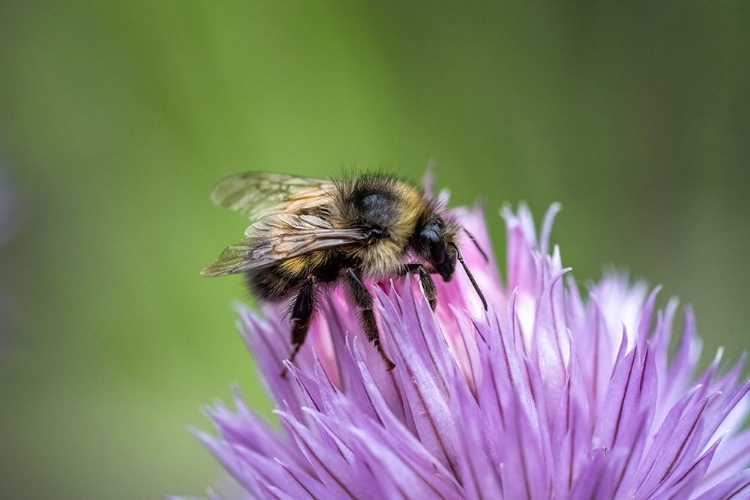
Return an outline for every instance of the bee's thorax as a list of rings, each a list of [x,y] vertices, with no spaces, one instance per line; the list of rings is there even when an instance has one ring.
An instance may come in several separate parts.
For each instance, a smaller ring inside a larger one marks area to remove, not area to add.
[[[421,189],[388,176],[366,175],[339,184],[338,196],[334,200],[331,216],[336,224],[345,227],[364,227],[370,236],[365,244],[353,250],[354,257],[361,262],[360,266],[365,276],[384,276],[391,275],[401,267],[405,255],[409,249],[409,242],[417,228],[434,208]]]

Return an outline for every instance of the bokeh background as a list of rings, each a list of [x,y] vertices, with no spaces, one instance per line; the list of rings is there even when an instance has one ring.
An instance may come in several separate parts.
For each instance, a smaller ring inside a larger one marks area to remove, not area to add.
[[[278,3],[194,1],[38,2],[3,1],[0,5],[0,151],[4,228],[15,230],[0,252],[0,498],[116,499],[158,498],[165,493],[198,495],[221,475],[218,467],[186,429],[191,424],[209,428],[199,408],[217,397],[226,399],[233,380],[258,410],[270,414],[251,361],[235,330],[232,299],[250,300],[238,279],[205,280],[197,273],[245,229],[242,217],[212,206],[207,195],[217,179],[238,171],[258,169],[327,177],[348,168],[384,167],[418,180],[431,156],[439,159],[439,185],[451,187],[455,205],[484,198],[497,252],[503,256],[502,203],[526,200],[539,217],[554,200],[565,206],[552,235],[581,284],[597,279],[608,264],[623,268],[695,306],[708,357],[722,344],[734,360],[749,344],[748,290],[750,115],[750,6],[745,2],[540,2],[486,5],[439,2],[292,2]]]

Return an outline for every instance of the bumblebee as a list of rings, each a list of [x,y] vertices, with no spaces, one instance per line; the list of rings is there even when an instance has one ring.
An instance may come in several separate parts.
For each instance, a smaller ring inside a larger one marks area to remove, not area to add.
[[[373,343],[389,370],[396,366],[382,347],[373,307],[373,298],[365,283],[366,278],[380,279],[411,273],[418,275],[426,297],[433,311],[437,304],[437,291],[432,275],[437,273],[445,281],[450,281],[459,261],[487,310],[486,300],[462,258],[457,241],[462,230],[476,245],[476,240],[430,196],[421,188],[387,174],[369,173],[334,181],[263,172],[244,172],[218,182],[211,195],[216,204],[244,214],[252,221],[240,243],[226,247],[214,264],[202,270],[202,275],[212,277],[243,273],[253,294],[262,301],[290,303],[292,351],[289,358],[292,363],[304,342],[316,307],[317,297],[332,285],[342,284],[359,312],[362,328],[368,340]]]

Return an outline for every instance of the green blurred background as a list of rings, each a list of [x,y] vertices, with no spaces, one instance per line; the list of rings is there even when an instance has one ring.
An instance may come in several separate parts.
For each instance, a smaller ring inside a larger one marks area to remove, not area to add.
[[[245,228],[242,217],[212,206],[207,195],[217,179],[241,170],[262,169],[327,177],[349,167],[384,167],[419,179],[430,156],[439,158],[439,183],[452,189],[454,205],[484,197],[497,248],[503,245],[502,223],[495,210],[505,202],[528,201],[538,218],[554,200],[564,204],[553,237],[581,283],[595,280],[607,263],[622,267],[694,305],[708,351],[725,344],[732,360],[748,345],[748,160],[750,156],[750,6],[745,2],[564,3],[496,5],[382,2],[296,2],[262,5],[245,1],[25,2],[7,0],[0,5],[0,160],[13,190],[20,230],[1,252],[0,287],[4,310],[0,357],[0,498],[118,499],[157,498],[164,493],[199,494],[220,475],[217,465],[185,429],[192,423],[209,428],[199,408],[217,397],[228,398],[230,381],[237,381],[255,408],[269,412],[251,361],[235,330],[231,300],[248,298],[239,279],[205,280],[197,273]]]

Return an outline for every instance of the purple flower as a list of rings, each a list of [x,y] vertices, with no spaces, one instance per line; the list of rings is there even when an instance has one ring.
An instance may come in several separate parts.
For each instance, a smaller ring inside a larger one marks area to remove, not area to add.
[[[650,292],[643,283],[629,284],[625,276],[612,273],[590,287],[585,298],[563,264],[558,247],[548,247],[552,224],[558,205],[548,211],[538,238],[529,209],[502,211],[507,225],[507,279],[502,281],[493,262],[486,262],[470,243],[461,249],[491,307],[485,312],[467,277],[459,272],[451,283],[438,282],[438,308],[433,314],[416,281],[408,277],[372,284],[385,347],[398,366],[387,372],[379,355],[360,333],[356,313],[337,292],[327,298],[311,328],[311,337],[285,379],[279,375],[290,350],[288,321],[280,308],[264,307],[262,315],[241,307],[239,326],[277,408],[281,428],[266,422],[248,408],[236,392],[233,411],[219,403],[208,412],[220,436],[197,433],[235,481],[221,493],[209,492],[211,498],[334,499],[473,499],[748,498],[750,491],[750,432],[742,427],[748,412],[748,381],[740,382],[742,360],[726,372],[719,369],[721,350],[704,373],[694,375],[701,348],[691,308],[686,308],[675,354],[668,355],[677,305],[673,299],[664,310],[655,310],[656,289]],[[483,248],[491,248],[480,209],[456,211]]]

